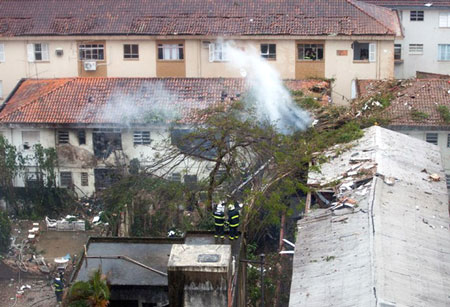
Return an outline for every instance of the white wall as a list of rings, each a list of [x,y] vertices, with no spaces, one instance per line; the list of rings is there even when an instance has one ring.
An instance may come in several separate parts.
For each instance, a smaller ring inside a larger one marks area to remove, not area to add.
[[[438,44],[450,44],[450,28],[439,28],[439,13],[446,10],[426,9],[424,6],[424,21],[410,21],[410,10],[404,10],[399,12],[402,18],[402,24],[404,31],[404,38],[395,41],[395,44],[402,44],[402,54],[403,64],[396,64],[395,73],[395,77],[401,79],[415,77],[417,71],[442,74],[450,74],[450,61],[438,61]],[[410,44],[424,44],[424,53],[421,55],[410,55],[408,51]]]

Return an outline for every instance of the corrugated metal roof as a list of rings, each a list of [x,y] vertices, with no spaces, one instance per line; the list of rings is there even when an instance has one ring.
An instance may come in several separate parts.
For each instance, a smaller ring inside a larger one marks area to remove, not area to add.
[[[324,209],[314,209],[303,219],[299,221],[289,306],[450,306],[450,297],[448,291],[450,284],[450,241],[448,199],[440,152],[437,146],[379,127],[373,127],[366,130],[363,138],[355,142],[351,148],[321,167],[321,173],[310,173],[309,183],[321,186],[340,178],[342,195],[356,201],[357,205],[336,210]],[[374,166],[372,179],[357,188],[344,191],[342,187],[367,174],[366,164]],[[428,177],[433,173],[438,174],[442,180],[435,182]],[[394,305],[381,305],[386,302]],[[388,184],[391,179],[394,185]]]

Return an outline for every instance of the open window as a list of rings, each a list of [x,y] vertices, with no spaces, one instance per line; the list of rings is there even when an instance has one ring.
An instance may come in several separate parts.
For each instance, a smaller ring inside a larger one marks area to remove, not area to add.
[[[184,58],[184,45],[182,44],[158,44],[158,60],[170,61],[179,60],[183,60]]]
[[[220,62],[229,61],[228,56],[225,44],[223,43],[210,43],[209,46],[209,62]]]
[[[376,60],[376,45],[375,43],[371,43],[359,42],[355,41],[353,44],[353,51],[354,55],[353,60],[356,61],[364,61],[375,62]]]
[[[209,158],[213,158],[217,155],[217,151],[213,146],[213,144],[210,139],[202,138],[202,136],[198,135],[192,133],[192,130],[186,129],[171,129],[171,144],[177,147],[181,152],[189,154],[196,156],[201,156]]]
[[[276,44],[261,44],[261,57],[274,60],[276,59]]]
[[[299,44],[297,45],[298,53],[298,60],[303,61],[319,61],[323,60],[324,51],[324,45],[322,44]]]
[[[99,169],[94,169],[95,187],[97,189],[103,189],[107,188],[120,180],[120,175],[118,170],[117,169],[107,168],[97,168]]]
[[[60,172],[60,186],[63,187],[72,187],[72,173],[70,172]]]
[[[94,153],[97,158],[107,158],[113,151],[118,150],[122,150],[122,145],[121,134],[120,129],[94,129],[93,134],[93,139]]]
[[[35,145],[39,143],[40,143],[40,132],[38,131],[22,131],[22,139],[23,149],[26,150],[31,150],[33,147]]]

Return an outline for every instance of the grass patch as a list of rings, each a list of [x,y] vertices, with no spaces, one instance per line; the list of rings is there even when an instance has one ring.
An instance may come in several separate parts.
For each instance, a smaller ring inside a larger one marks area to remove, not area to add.
[[[444,121],[445,123],[449,124],[450,122],[450,111],[448,107],[443,105],[439,105],[441,106],[437,106],[437,110],[439,113],[441,117]]]
[[[315,99],[311,97],[304,97],[306,98],[298,99],[297,102],[302,108],[307,109],[317,109],[321,107],[320,103]]]
[[[424,112],[419,111],[416,109],[412,109],[410,113],[413,120],[417,121],[421,121],[425,120],[429,118],[429,114],[428,114]]]
[[[295,96],[302,97],[304,94],[302,90],[292,90],[291,93],[292,96]]]

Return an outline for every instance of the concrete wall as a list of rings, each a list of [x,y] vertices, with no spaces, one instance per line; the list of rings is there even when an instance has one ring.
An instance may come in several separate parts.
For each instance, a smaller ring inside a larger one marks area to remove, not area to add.
[[[376,43],[376,58],[374,62],[364,61],[353,61],[354,56],[352,46],[353,41],[345,40],[335,40],[333,41],[327,41],[325,47],[325,77],[334,79],[332,97],[335,103],[348,104],[351,97],[351,88],[352,80],[359,79],[390,79],[394,77],[393,51],[393,41],[381,41],[359,40],[361,42]]]
[[[166,67],[157,61],[157,54],[156,41],[166,41],[161,39],[156,40],[147,38],[131,37],[91,37],[89,41],[105,41],[105,60],[99,67],[99,74],[111,77],[157,77],[157,67],[161,75],[184,75],[188,77],[241,77],[240,72],[226,62],[209,62],[209,51],[207,43],[216,40],[209,38],[193,38],[179,39],[185,43],[184,55],[185,59],[182,65],[185,71],[181,71],[179,67]],[[96,77],[96,73],[85,72],[80,70],[81,63],[78,59],[78,43],[86,41],[86,37],[44,37],[31,40],[25,40],[21,38],[1,38],[0,43],[5,45],[6,62],[0,64],[0,80],[3,84],[3,101],[21,78],[41,78],[74,77],[84,75]],[[320,65],[318,75],[336,79],[334,101],[340,104],[346,103],[350,97],[351,81],[356,78],[372,79],[393,78],[393,40],[377,41],[377,61],[373,63],[354,63],[351,45],[355,38],[345,37],[326,37],[325,44],[324,65]],[[323,37],[311,38],[267,37],[262,38],[236,39],[236,45],[244,50],[256,49],[259,53],[261,43],[276,43],[276,59],[268,61],[278,70],[282,79],[293,79],[304,74],[296,70],[296,44],[301,42],[324,41]],[[49,61],[29,63],[27,59],[27,43],[39,43],[49,43]],[[123,59],[123,47],[125,43],[139,45],[139,59]],[[55,53],[56,48],[63,48],[64,55],[58,57]],[[338,50],[347,50],[347,56],[337,55]],[[366,37],[367,41],[373,42],[374,38]]]
[[[400,10],[399,14],[401,17],[405,38],[396,40],[395,43],[402,45],[402,55],[403,63],[396,64],[395,71],[395,77],[401,79],[414,77],[417,71],[444,74],[450,74],[450,61],[438,61],[438,44],[450,44],[450,28],[445,28],[439,27],[439,16],[440,12],[450,12],[450,9],[446,10],[427,9],[423,6],[424,16],[424,21],[410,21],[410,10]],[[422,55],[410,55],[408,51],[409,49],[409,44],[424,44],[424,51]]]
[[[406,134],[410,136],[421,140],[426,141],[426,133],[438,133],[438,145],[441,153],[443,166],[447,175],[450,175],[450,149],[448,141],[448,136],[450,135],[450,131],[435,131],[407,130],[399,130],[399,132]]]

